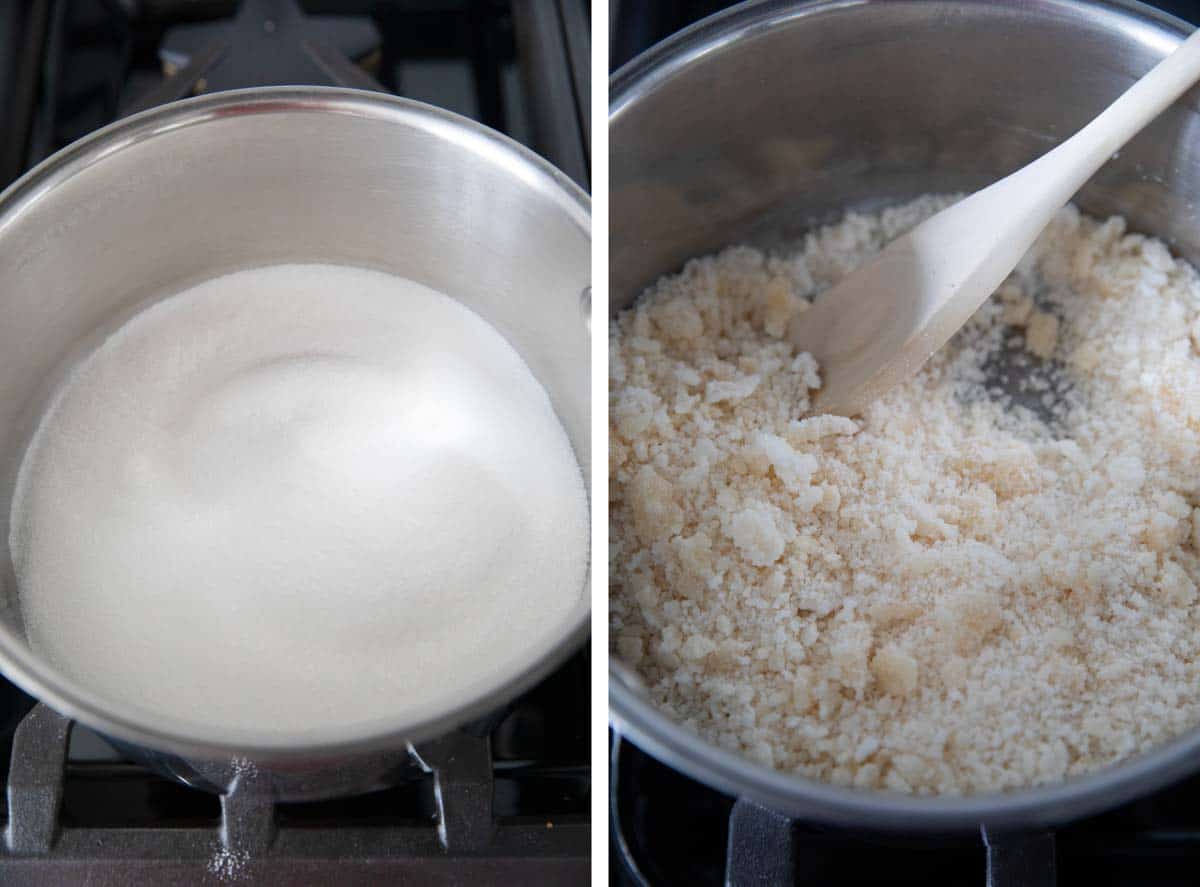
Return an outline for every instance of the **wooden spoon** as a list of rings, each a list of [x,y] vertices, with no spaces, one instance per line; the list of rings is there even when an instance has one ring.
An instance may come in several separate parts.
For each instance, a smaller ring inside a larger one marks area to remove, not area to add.
[[[854,415],[889,388],[913,375],[970,317],[1009,274],[1056,213],[1110,156],[1200,78],[1200,33],[1199,29],[1082,130],[1032,163],[926,220],[819,298],[813,306],[793,319],[788,336],[801,350],[810,352],[820,364],[823,384],[814,401],[813,412]]]

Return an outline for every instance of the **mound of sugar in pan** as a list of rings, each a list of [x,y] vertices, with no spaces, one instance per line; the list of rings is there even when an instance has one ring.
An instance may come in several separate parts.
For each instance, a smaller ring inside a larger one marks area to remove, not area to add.
[[[283,733],[436,715],[553,644],[581,599],[588,560],[586,492],[574,453],[544,390],[498,331],[455,300],[410,281],[373,271],[332,265],[280,265],[231,273],[186,290],[136,315],[72,372],[41,422],[22,464],[12,515],[11,543],[25,625],[33,648],[90,691],[177,721],[236,731]]]
[[[766,764],[842,785],[924,794],[963,794],[1057,782],[1128,758],[1200,724],[1200,275],[1157,240],[1125,232],[1123,219],[1094,220],[1069,207],[1060,213],[1006,284],[920,372],[853,419],[803,415],[820,369],[785,340],[787,325],[807,304],[904,231],[947,204],[945,198],[924,199],[812,232],[786,256],[737,247],[695,261],[650,289],[612,328],[610,381],[611,632],[613,652],[641,674],[650,698],[692,732]]]

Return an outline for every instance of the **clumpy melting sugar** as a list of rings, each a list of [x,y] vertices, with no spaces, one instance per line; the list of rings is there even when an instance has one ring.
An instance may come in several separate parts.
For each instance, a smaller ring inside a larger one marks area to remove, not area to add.
[[[614,323],[610,339],[611,636],[614,654],[639,672],[654,703],[699,735],[768,765],[844,785],[925,794],[980,793],[1058,781],[1148,749],[1200,722],[1200,276],[1156,240],[1126,232],[1121,217],[1102,222],[1065,209],[997,294],[915,378],[886,395],[858,419],[805,415],[820,369],[781,338],[795,313],[892,239],[951,201],[928,197],[874,216],[854,215],[809,235],[793,255],[774,258],[741,246],[689,263],[678,275],[662,279]]]

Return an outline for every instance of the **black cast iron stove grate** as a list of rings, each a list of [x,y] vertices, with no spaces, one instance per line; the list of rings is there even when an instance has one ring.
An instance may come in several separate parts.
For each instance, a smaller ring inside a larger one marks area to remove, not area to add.
[[[243,883],[283,884],[580,884],[590,868],[589,661],[586,649],[480,729],[478,724],[396,754],[398,768],[428,771],[384,790],[358,796],[304,803],[274,803],[259,791],[253,767],[241,771],[230,794],[219,797],[166,778],[117,756],[77,758],[68,751],[72,731],[83,729],[5,684],[0,695],[0,773],[8,787],[0,809],[5,838],[0,849],[0,885],[153,885]]]
[[[99,0],[31,0],[26,4],[0,4],[0,111],[6,130],[0,153],[0,184],[6,184],[59,148],[128,113],[173,100],[220,89],[281,84],[337,85],[381,90],[435,104],[466,115],[529,145],[586,188],[589,180],[590,14],[585,0]]]
[[[934,887],[980,884],[1032,887],[1117,887],[1183,887],[1200,881],[1200,775],[1139,800],[1053,831],[1013,836],[972,834],[936,835],[870,832],[798,821],[708,788],[671,769],[624,740],[613,743],[610,866],[615,884],[625,887],[784,885],[887,884],[896,887]]]
[[[34,707],[16,728],[7,780],[5,846],[0,855],[0,884],[18,885],[87,883],[96,887],[212,883],[308,884],[313,883],[577,884],[588,876],[590,854],[588,803],[590,786],[586,716],[581,719],[581,736],[538,759],[524,756],[545,737],[542,705],[528,699],[515,708],[489,736],[463,730],[420,745],[412,752],[429,770],[426,776],[371,795],[321,802],[277,804],[258,791],[253,768],[245,769],[230,792],[220,798],[176,784],[127,761],[72,763],[66,758],[72,723],[41,704]],[[586,655],[551,680],[587,687]]]

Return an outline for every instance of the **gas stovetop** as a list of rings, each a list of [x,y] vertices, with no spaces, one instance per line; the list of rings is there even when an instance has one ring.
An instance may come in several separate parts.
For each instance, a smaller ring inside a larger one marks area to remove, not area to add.
[[[1016,884],[1039,887],[1055,885],[1193,885],[1200,881],[1200,775],[1141,800],[1053,831],[1016,835],[925,835],[879,834],[798,821],[709,788],[681,774],[626,742],[614,739],[610,777],[610,873],[620,887],[790,884],[805,885],[848,884],[939,885]],[[734,4],[729,0],[660,0],[654,4],[630,0],[613,0],[609,63],[613,71],[644,50],[690,24]],[[1150,0],[1148,4],[1200,25],[1200,0]]]
[[[0,679],[0,775],[9,789],[0,806],[6,837],[0,849],[0,884],[170,885],[245,880],[274,884],[338,883],[579,884],[589,872],[589,654],[585,649],[510,707],[479,724],[417,748],[430,773],[382,792],[315,803],[272,804],[234,793],[223,798],[187,787],[124,759],[95,734],[62,718]],[[6,185],[55,150],[120,117],[176,99],[222,89],[291,83],[346,86],[384,91],[444,107],[498,129],[539,152],[586,188],[589,180],[589,14],[585,0],[440,0],[434,3],[375,0],[33,0],[26,4],[0,4],[0,107],[5,135],[0,151],[0,185]]]
[[[281,84],[335,85],[380,90],[434,104],[477,120],[532,147],[586,188],[589,177],[590,14],[587,0],[221,0],[31,0],[26,4],[0,4],[0,106],[6,133],[0,156],[0,184],[5,184],[59,148],[120,117],[168,101],[217,90]]]
[[[588,698],[590,657],[585,650],[499,715],[491,730],[464,729],[416,747],[427,773],[389,789],[353,797],[307,803],[269,803],[249,791],[219,797],[162,777],[109,751],[96,736],[4,685],[4,735],[0,743],[7,794],[0,815],[6,821],[5,846],[0,851],[0,884],[162,885],[233,881],[275,884],[445,883],[450,884],[577,884],[587,877],[590,863]]]
[[[917,835],[875,833],[798,821],[710,789],[680,774],[625,741],[613,744],[610,868],[614,883],[623,887],[788,884],[806,885],[887,883],[898,887],[985,884],[1029,887],[1127,885],[1195,885],[1200,858],[1200,775],[1140,800],[1056,830],[1016,835]]]

